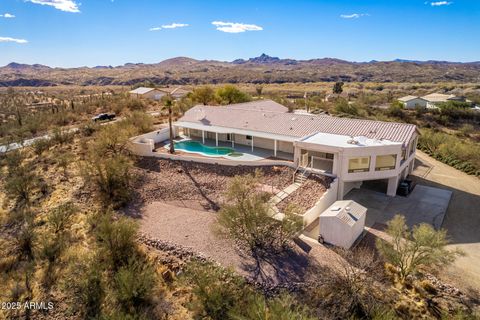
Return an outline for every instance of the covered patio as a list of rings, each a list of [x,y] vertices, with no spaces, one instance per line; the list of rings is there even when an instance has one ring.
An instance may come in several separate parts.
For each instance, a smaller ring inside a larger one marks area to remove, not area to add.
[[[176,122],[175,127],[177,136],[181,138],[179,141],[187,139],[197,141],[206,146],[213,147],[226,147],[234,149],[236,153],[240,153],[244,155],[236,155],[231,159],[242,160],[258,161],[264,159],[278,159],[290,161],[294,161],[294,149],[293,144],[294,138],[280,136],[266,133],[212,126],[204,127],[206,126],[190,123]]]

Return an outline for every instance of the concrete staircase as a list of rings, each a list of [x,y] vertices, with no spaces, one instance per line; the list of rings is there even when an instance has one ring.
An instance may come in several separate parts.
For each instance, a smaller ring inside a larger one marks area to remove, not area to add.
[[[299,172],[295,173],[294,182],[294,184],[296,184],[300,185],[304,183],[307,179],[309,175],[309,172],[305,171],[301,172]]]

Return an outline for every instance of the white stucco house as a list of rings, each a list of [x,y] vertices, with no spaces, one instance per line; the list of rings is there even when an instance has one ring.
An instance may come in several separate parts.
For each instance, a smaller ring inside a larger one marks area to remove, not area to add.
[[[290,113],[286,107],[270,100],[258,100],[253,102],[223,106],[196,106],[187,111],[174,125],[176,134],[215,146],[246,147],[254,152],[257,148],[270,153],[272,158],[290,160],[298,168],[315,171],[338,179],[337,199],[342,199],[352,188],[359,187],[364,181],[381,180],[386,186],[385,193],[391,196],[395,195],[399,182],[407,176],[413,169],[418,133],[416,126],[412,124],[343,118],[324,115],[298,114]]]
[[[416,96],[408,95],[407,96],[399,98],[398,101],[400,101],[403,105],[405,109],[425,108],[426,108],[427,102],[425,99]]]
[[[432,93],[421,97],[410,95],[397,99],[404,105],[404,108],[409,109],[421,108],[426,109],[424,108],[431,109],[437,109],[439,103],[444,103],[449,101],[453,101],[464,102],[470,103],[471,101],[466,99],[463,97],[456,96],[451,94]]]
[[[161,98],[169,94],[175,99],[179,99],[190,92],[180,87],[174,88],[154,88],[140,87],[133,90],[129,91],[130,96],[137,98],[142,98],[156,100],[161,100]]]

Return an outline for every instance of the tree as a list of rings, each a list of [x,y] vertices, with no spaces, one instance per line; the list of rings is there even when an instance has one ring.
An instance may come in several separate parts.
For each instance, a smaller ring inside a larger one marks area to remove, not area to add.
[[[215,101],[215,93],[213,88],[209,86],[203,86],[193,89],[193,90],[191,94],[191,98],[194,102],[204,104],[202,105],[207,105],[210,103]]]
[[[343,87],[344,83],[342,82],[336,82],[334,85],[332,90],[334,94],[341,94],[343,91]]]
[[[453,262],[458,255],[463,254],[457,250],[448,250],[445,248],[448,243],[445,230],[436,230],[430,225],[424,223],[414,226],[412,230],[407,227],[404,216],[396,215],[393,219],[388,222],[388,226],[386,232],[392,238],[391,241],[377,240],[377,248],[386,261],[391,264],[398,270],[399,279],[403,284],[407,277],[416,273],[422,268],[428,268],[444,266]]]
[[[287,244],[296,234],[302,227],[302,221],[298,216],[293,213],[293,208],[287,209],[282,220],[272,218],[272,211],[268,202],[269,195],[256,191],[260,177],[258,171],[255,176],[251,175],[239,176],[235,176],[226,193],[226,203],[219,212],[218,221],[221,231],[241,245],[248,249],[255,254],[263,252],[261,251],[276,252],[284,250]]]
[[[173,100],[171,96],[167,95],[168,96],[165,96],[163,101],[164,107],[168,108],[169,122],[169,138],[170,142],[169,147],[169,151],[171,154],[175,153],[174,144],[174,136],[172,122],[172,112]]]
[[[229,104],[247,102],[251,100],[250,96],[247,94],[241,91],[236,87],[232,85],[225,85],[224,87],[217,89],[216,95],[218,99],[221,104]]]

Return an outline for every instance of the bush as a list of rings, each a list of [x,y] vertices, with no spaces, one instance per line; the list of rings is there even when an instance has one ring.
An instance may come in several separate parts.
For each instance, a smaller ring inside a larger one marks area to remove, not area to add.
[[[388,222],[387,234],[392,238],[391,242],[379,239],[376,244],[378,250],[388,263],[392,264],[397,269],[400,282],[404,283],[409,276],[417,273],[421,269],[445,266],[453,262],[461,252],[456,250],[449,250],[445,248],[448,243],[445,230],[436,231],[432,226],[424,223],[414,226],[412,230],[407,227],[404,216],[396,215],[393,219]]]
[[[237,302],[243,300],[245,293],[245,289],[243,280],[230,271],[225,271],[222,269],[208,264],[192,263],[186,267],[184,275],[192,286],[195,298],[192,307],[193,310],[199,318],[203,318],[207,317],[216,320],[220,320],[229,319],[228,315],[233,309]]]
[[[46,151],[52,146],[52,142],[47,138],[42,138],[35,140],[35,141],[32,145],[33,150],[36,155],[39,156],[43,154]]]
[[[95,229],[95,233],[101,252],[101,257],[107,262],[111,269],[116,270],[121,267],[127,265],[128,261],[136,252],[136,241],[135,243],[138,228],[137,224],[128,218],[122,217],[117,220],[113,220],[112,212],[109,211],[99,218],[98,224]]]
[[[359,114],[357,107],[355,105],[351,104],[343,98],[340,98],[336,101],[334,109],[336,113],[341,114],[346,114],[356,116]]]
[[[196,103],[200,103],[204,105],[207,105],[211,103],[215,102],[215,92],[213,88],[209,86],[204,86],[202,87],[198,87],[193,89],[192,93],[190,95],[192,100]]]
[[[251,97],[247,94],[239,90],[239,89],[232,85],[225,85],[225,86],[218,89],[217,88],[216,95],[217,99],[220,104],[231,104],[238,103],[247,102],[251,100]]]
[[[65,144],[70,143],[73,141],[74,137],[74,132],[66,130],[63,130],[59,128],[55,128],[52,136],[50,139],[52,143],[52,144],[56,145],[57,144],[61,145]]]
[[[123,267],[121,267],[115,275],[115,295],[118,302],[124,310],[131,313],[135,313],[141,306],[145,304],[151,299],[155,285],[155,273],[153,267],[146,263],[131,259],[127,265]]]
[[[83,175],[86,182],[92,184],[96,189],[102,204],[106,207],[111,205],[115,208],[123,207],[131,198],[131,182],[132,178],[131,171],[133,166],[131,160],[124,156],[119,155],[112,158],[106,158],[102,159],[98,158],[89,160],[89,161],[83,169]]]
[[[256,175],[236,176],[228,187],[226,195],[226,201],[219,213],[217,220],[222,232],[253,253],[270,252],[279,252],[285,249],[287,244],[303,226],[301,218],[295,215],[291,207],[286,211],[282,222],[271,217],[271,212],[267,197],[256,190],[260,176],[257,171]]]
[[[21,156],[17,157],[18,153],[12,153],[7,160],[7,164],[8,170],[4,186],[6,193],[9,198],[14,199],[19,203],[23,205],[29,206],[33,192],[39,185],[39,179],[30,164],[23,164],[22,161]]]
[[[134,111],[134,112],[127,116],[123,121],[125,126],[135,128],[136,134],[141,134],[149,132],[153,130],[153,117],[148,114],[138,111]]]
[[[67,203],[62,204],[51,210],[47,218],[47,222],[49,226],[52,230],[54,234],[60,234],[64,232],[66,228],[69,224],[72,216],[78,209],[70,202],[65,202]]]

